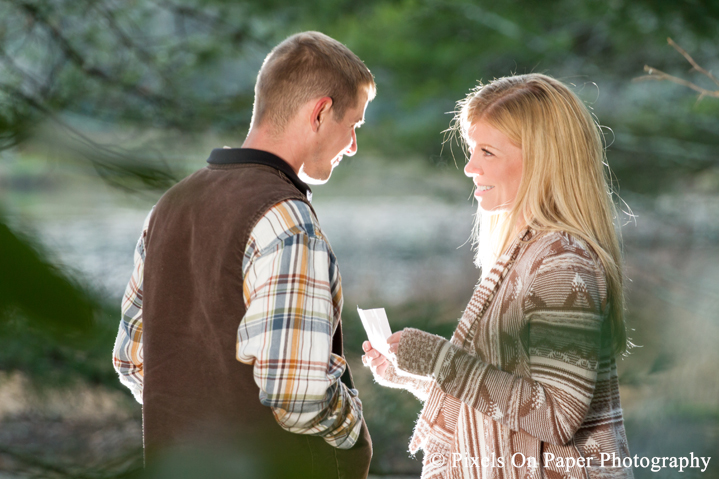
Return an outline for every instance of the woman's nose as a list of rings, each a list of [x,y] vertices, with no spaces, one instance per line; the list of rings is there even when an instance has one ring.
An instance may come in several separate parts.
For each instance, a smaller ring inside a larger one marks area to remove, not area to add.
[[[480,166],[474,155],[472,155],[467,163],[464,168],[465,175],[469,177],[483,174],[483,171]]]

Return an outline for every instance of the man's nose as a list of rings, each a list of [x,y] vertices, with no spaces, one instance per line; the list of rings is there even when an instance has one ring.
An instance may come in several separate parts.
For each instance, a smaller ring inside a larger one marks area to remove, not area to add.
[[[353,129],[351,139],[351,143],[347,150],[346,149],[345,155],[350,156],[354,156],[357,151],[357,144],[356,133]]]

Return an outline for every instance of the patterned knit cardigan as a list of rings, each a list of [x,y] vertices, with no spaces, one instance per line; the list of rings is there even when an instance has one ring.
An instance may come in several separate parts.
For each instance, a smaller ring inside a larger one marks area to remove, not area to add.
[[[605,274],[593,252],[582,242],[563,232],[539,234],[526,229],[478,285],[450,341],[412,328],[404,329],[397,354],[397,368],[390,367],[384,378],[375,377],[383,385],[406,388],[426,400],[410,445],[411,453],[424,449],[423,478],[633,478],[633,469],[617,466],[629,453],[622,417],[616,368],[609,328]]]

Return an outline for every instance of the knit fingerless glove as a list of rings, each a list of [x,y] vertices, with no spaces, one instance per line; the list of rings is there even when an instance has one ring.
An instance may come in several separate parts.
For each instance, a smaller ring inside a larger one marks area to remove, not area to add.
[[[434,371],[436,362],[441,350],[448,342],[445,338],[412,328],[405,328],[401,336],[398,350],[396,354],[397,360],[397,366],[402,370],[414,374],[422,376],[430,376]]]

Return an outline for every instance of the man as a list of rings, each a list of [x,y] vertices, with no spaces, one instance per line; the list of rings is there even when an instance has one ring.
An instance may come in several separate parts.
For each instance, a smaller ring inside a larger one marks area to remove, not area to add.
[[[373,77],[361,60],[342,44],[316,31],[289,36],[267,56],[258,75],[251,128],[242,148],[213,150],[206,166],[168,190],[149,215],[135,253],[135,269],[123,299],[123,317],[114,351],[114,363],[122,381],[142,404],[145,450],[151,460],[180,445],[187,454],[200,450],[212,453],[230,450],[255,477],[367,477],[372,448],[362,414],[362,407],[342,352],[341,320],[342,296],[340,277],[335,257],[311,207],[309,183],[325,183],[343,156],[357,152],[355,129],[363,123],[365,108],[376,92]]]

